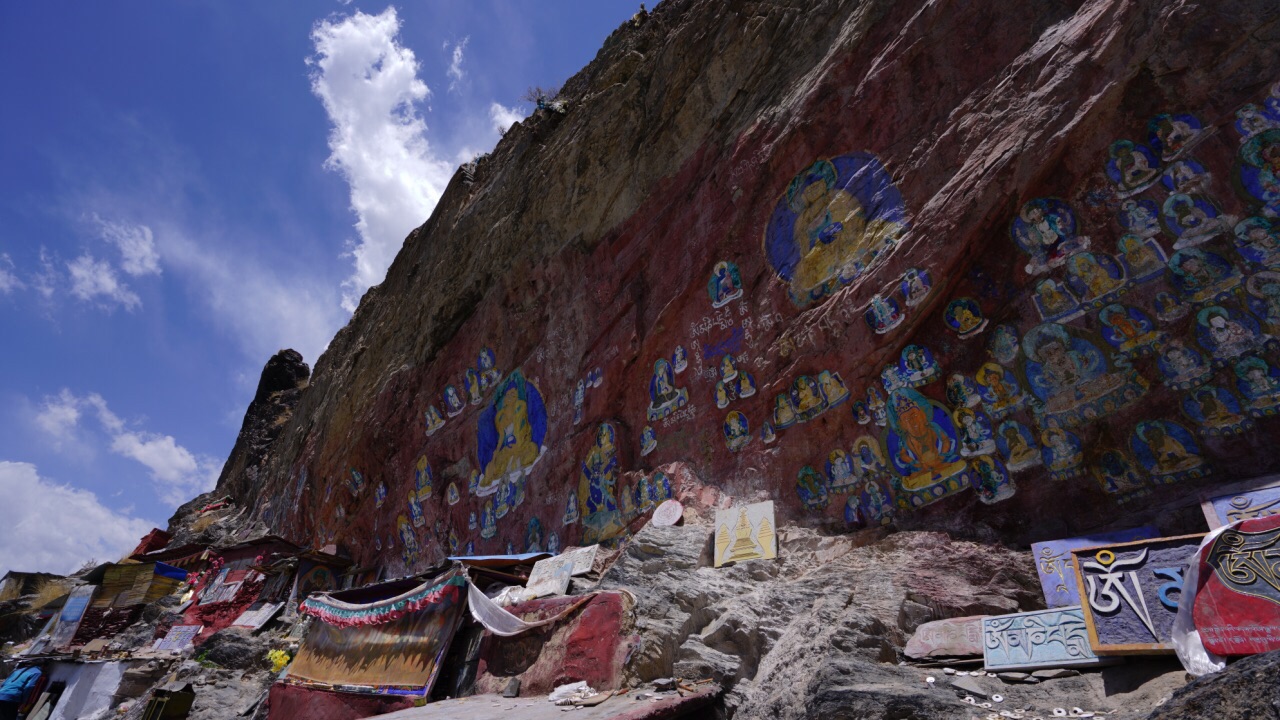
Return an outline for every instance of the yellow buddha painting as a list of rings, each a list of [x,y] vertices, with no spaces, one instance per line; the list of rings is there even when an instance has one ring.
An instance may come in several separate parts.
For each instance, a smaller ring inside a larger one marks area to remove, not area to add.
[[[545,452],[546,414],[540,392],[517,370],[499,385],[492,402],[481,415],[478,424],[477,453],[480,475],[475,492],[479,497],[495,493],[503,481],[514,482],[529,472]]]
[[[967,464],[959,457],[959,443],[953,422],[945,408],[929,400],[912,388],[900,388],[891,393],[888,405],[888,427],[886,431],[886,445],[890,462],[894,469],[902,478],[903,489],[918,491],[964,473]]]
[[[802,305],[821,299],[858,276],[882,253],[893,246],[906,227],[905,211],[900,194],[883,164],[871,154],[855,153],[813,163],[794,178],[775,208],[765,232],[765,251],[776,272],[788,283],[792,300]]]

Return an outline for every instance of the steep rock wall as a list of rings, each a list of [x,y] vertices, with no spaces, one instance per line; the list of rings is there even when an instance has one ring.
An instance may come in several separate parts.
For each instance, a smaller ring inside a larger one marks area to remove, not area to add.
[[[1202,487],[1275,469],[1273,403],[1277,306],[1268,292],[1275,137],[1243,143],[1236,112],[1256,104],[1245,133],[1276,123],[1271,83],[1280,78],[1280,8],[1259,0],[1206,3],[1126,0],[1026,3],[843,1],[805,3],[669,0],[614,32],[596,59],[563,86],[564,114],[542,110],[514,128],[471,172],[456,175],[430,221],[411,234],[383,284],[371,290],[323,357],[252,488],[235,490],[257,520],[304,545],[340,544],[361,563],[413,569],[455,551],[489,552],[608,539],[625,533],[647,506],[673,492],[698,506],[723,499],[774,499],[780,521],[840,532],[887,523],[1021,542],[1153,519],[1169,532],[1202,527],[1191,500]],[[1255,215],[1264,231],[1240,247],[1235,225]]]

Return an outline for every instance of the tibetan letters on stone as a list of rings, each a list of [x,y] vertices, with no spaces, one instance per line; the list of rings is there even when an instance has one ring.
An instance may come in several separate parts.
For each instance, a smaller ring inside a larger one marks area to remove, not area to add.
[[[1201,506],[1211,530],[1239,521],[1276,515],[1280,515],[1280,476],[1268,476],[1225,487],[1214,488],[1212,492],[1202,495]]]
[[[1126,530],[1031,544],[1032,551],[1047,606],[1051,608],[1077,606],[1081,604],[1070,553],[1073,549],[1159,537],[1158,531],[1152,527],[1145,526]]]
[[[1098,655],[1135,654],[1171,652],[1170,631],[1178,608],[1185,571],[1203,535],[1190,535],[1072,550],[1073,560],[1091,647]]]
[[[1206,649],[1220,655],[1245,655],[1280,650],[1280,514],[1241,522],[1239,526],[1224,531],[1198,553],[1199,570],[1193,610],[1194,624]]]
[[[984,667],[989,671],[1028,670],[1095,665],[1103,663],[1092,650],[1082,608],[1075,606],[983,618],[982,625]]]

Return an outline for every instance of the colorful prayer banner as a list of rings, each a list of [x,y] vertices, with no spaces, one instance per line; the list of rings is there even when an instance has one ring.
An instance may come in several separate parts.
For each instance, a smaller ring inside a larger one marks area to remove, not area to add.
[[[450,582],[442,583],[434,601],[415,610],[397,611],[393,619],[377,624],[342,626],[321,622],[312,623],[289,670],[289,680],[337,686],[365,686],[372,691],[391,692],[396,691],[429,694],[439,671],[440,664],[461,619],[465,601],[461,585]]]

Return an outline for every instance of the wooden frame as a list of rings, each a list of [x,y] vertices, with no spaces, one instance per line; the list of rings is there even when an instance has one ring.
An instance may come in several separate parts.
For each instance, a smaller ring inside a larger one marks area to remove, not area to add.
[[[1080,566],[1080,557],[1104,549],[1115,551],[1122,551],[1160,544],[1204,539],[1204,533],[1134,541],[1123,543],[1101,545],[1075,549],[1071,551],[1073,567],[1091,648],[1096,655],[1103,656],[1159,654],[1173,654],[1175,650],[1171,643],[1149,643],[1103,644],[1099,638],[1090,603],[1084,576]]]

